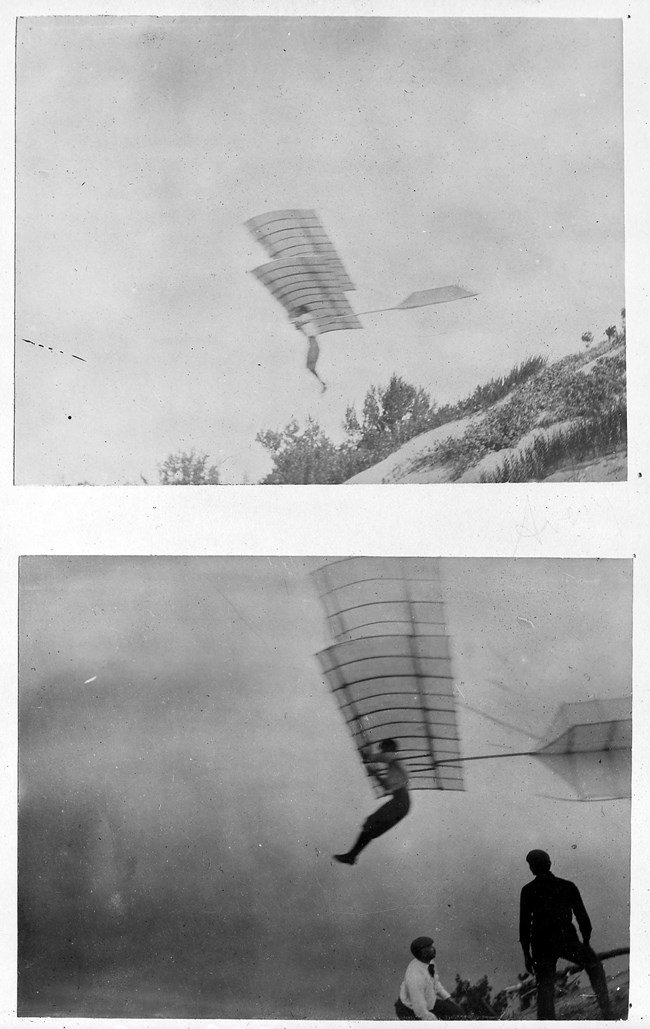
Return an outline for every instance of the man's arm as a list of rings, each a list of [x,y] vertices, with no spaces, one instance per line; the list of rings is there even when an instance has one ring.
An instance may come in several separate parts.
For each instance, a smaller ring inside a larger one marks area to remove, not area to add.
[[[578,888],[572,883],[571,900],[571,905],[579,927],[585,945],[588,945],[592,934],[592,926]]]
[[[451,995],[442,985],[438,976],[437,971],[432,978],[433,983],[435,991],[437,996],[443,999],[451,999]]]
[[[521,890],[520,901],[519,937],[524,957],[524,961],[526,969],[529,973],[534,974],[534,967],[530,953],[530,927],[532,911],[527,895],[526,887]]]
[[[363,761],[370,773],[385,790],[386,784],[384,774],[380,773],[377,768],[377,759],[373,757],[372,753],[364,751],[362,755]]]

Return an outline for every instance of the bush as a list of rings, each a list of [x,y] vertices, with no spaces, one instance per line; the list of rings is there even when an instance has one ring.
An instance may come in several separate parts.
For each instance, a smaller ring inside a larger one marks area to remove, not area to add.
[[[610,454],[627,440],[626,403],[620,402],[605,409],[601,414],[579,420],[569,428],[559,431],[550,437],[540,434],[531,445],[510,460],[504,459],[502,465],[493,472],[482,475],[480,481],[489,483],[508,482],[538,481],[546,477],[567,460],[581,461]]]
[[[309,418],[305,429],[301,430],[294,418],[281,432],[269,430],[259,433],[256,438],[271,454],[274,462],[274,468],[260,483],[265,484],[329,484],[341,482],[343,473],[338,449],[325,434],[316,421]]]
[[[159,474],[161,485],[219,485],[219,474],[217,465],[208,466],[208,454],[198,454],[192,449],[190,452],[179,452],[169,455],[165,461],[159,466]]]
[[[587,352],[571,355],[549,366],[545,358],[534,354],[505,374],[475,388],[471,394],[456,403],[438,407],[426,391],[393,374],[387,387],[372,386],[366,393],[360,419],[353,406],[348,407],[343,425],[347,439],[337,447],[311,417],[303,430],[294,419],[282,431],[265,430],[255,437],[271,455],[274,469],[262,480],[262,484],[309,483],[338,484],[385,459],[410,439],[449,422],[486,412],[484,417],[469,425],[459,438],[448,437],[437,443],[430,453],[417,459],[411,466],[411,471],[439,464],[452,464],[452,477],[458,479],[488,453],[512,447],[531,430],[574,418],[586,419],[596,433],[594,418],[600,424],[604,412],[615,412],[625,401],[625,353],[609,353],[625,340],[625,326],[619,333],[614,325],[605,330],[605,338]],[[499,473],[527,478],[540,477],[551,458],[537,439],[521,465],[517,459],[505,463]],[[566,447],[579,447],[579,434],[566,439]],[[582,340],[592,342],[593,334],[584,332]],[[579,368],[593,362],[587,373]]]
[[[481,421],[470,425],[460,437],[448,437],[435,445],[431,452],[412,466],[412,470],[439,464],[452,464],[452,478],[457,479],[489,453],[512,447],[525,435],[535,428],[574,418],[595,419],[594,426],[609,412],[625,405],[626,382],[624,354],[598,356],[595,350],[596,360],[589,372],[581,372],[578,365],[586,363],[577,355],[572,355],[543,370],[515,389],[509,399],[498,407],[491,409]],[[497,481],[527,481],[523,478]],[[600,345],[611,350],[611,343]],[[523,474],[520,468],[516,474]]]

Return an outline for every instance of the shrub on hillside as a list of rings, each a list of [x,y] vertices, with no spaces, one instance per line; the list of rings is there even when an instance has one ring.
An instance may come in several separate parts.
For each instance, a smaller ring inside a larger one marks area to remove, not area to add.
[[[295,418],[281,431],[269,430],[259,433],[256,438],[271,455],[274,463],[273,470],[262,480],[260,484],[331,484],[343,481],[337,448],[326,435],[316,421],[309,417],[305,429],[301,430]]]
[[[440,464],[452,465],[452,479],[459,479],[466,470],[476,465],[487,454],[515,446],[519,440],[537,426],[541,428],[570,418],[595,419],[594,425],[608,412],[625,402],[625,354],[617,353],[598,357],[588,372],[580,372],[579,365],[585,361],[573,355],[542,370],[514,390],[506,402],[488,411],[482,420],[470,424],[460,437],[448,437],[436,444],[432,451],[412,466],[412,471]]]
[[[626,378],[625,373],[625,357],[621,354],[600,358],[589,372],[574,371],[559,384],[555,400],[557,413],[560,419],[565,415],[588,417],[597,413],[609,404],[625,395]]]
[[[438,408],[425,389],[415,387],[393,373],[387,387],[371,387],[366,394],[360,419],[353,406],[348,407],[343,425],[348,439],[337,447],[312,418],[302,430],[294,420],[281,431],[267,430],[256,437],[273,457],[274,469],[261,481],[265,484],[296,483],[340,483],[385,459],[414,437],[452,421],[486,412],[483,418],[473,420],[460,437],[446,437],[409,467],[413,471],[439,464],[451,464],[455,480],[489,453],[515,446],[532,429],[571,419],[596,417],[625,400],[625,358],[619,347],[626,335],[610,326],[603,339],[586,353],[571,355],[549,366],[543,356],[533,356],[510,370],[507,374],[489,381],[455,404]],[[537,469],[547,459],[537,451],[529,459]],[[588,372],[579,370],[589,364]]]
[[[541,434],[535,438],[532,444],[513,457],[504,459],[501,465],[492,472],[481,475],[480,481],[485,483],[538,481],[546,477],[568,460],[581,461],[614,453],[627,439],[626,403],[622,401],[610,406],[597,415],[580,419],[572,425],[551,435]]]

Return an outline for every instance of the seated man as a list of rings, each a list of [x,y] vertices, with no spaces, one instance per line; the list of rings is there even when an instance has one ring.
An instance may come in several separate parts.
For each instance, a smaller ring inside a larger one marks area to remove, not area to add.
[[[397,743],[392,739],[386,739],[380,745],[380,752],[377,758],[366,757],[365,759],[372,773],[387,794],[392,794],[391,799],[380,807],[367,818],[360,834],[353,848],[347,853],[334,855],[335,859],[342,863],[354,865],[359,854],[371,841],[386,832],[403,819],[410,809],[410,799],[408,791],[408,777],[406,771],[397,758]],[[387,765],[385,772],[381,773],[371,767],[377,762]]]
[[[407,967],[404,979],[401,985],[399,997],[395,1004],[395,1010],[399,1020],[457,1020],[466,1018],[465,1012],[451,997],[441,984],[433,963],[437,951],[431,937],[419,937],[410,944],[413,959]]]
[[[537,982],[537,1019],[555,1019],[554,987],[557,959],[562,958],[582,966],[588,975],[603,1017],[607,1019],[611,1017],[609,999],[604,971],[596,954],[589,945],[592,929],[591,923],[577,887],[572,882],[555,877],[551,872],[551,859],[545,851],[532,849],[525,858],[535,878],[522,887],[520,901],[520,939],[527,971],[535,974]],[[580,943],[573,921],[574,915],[583,938]]]

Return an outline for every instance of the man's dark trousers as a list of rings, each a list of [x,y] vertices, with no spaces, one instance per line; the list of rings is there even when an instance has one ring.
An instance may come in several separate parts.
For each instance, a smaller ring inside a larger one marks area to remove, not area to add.
[[[537,1019],[554,1020],[555,1016],[554,997],[556,964],[558,959],[562,958],[583,967],[587,973],[603,1016],[609,1019],[610,1015],[609,999],[605,975],[601,962],[591,947],[576,939],[533,944],[532,957],[534,963],[537,983]]]

